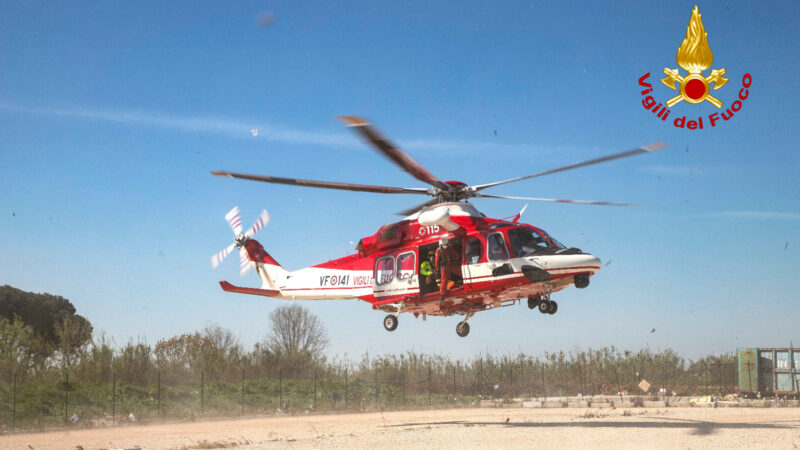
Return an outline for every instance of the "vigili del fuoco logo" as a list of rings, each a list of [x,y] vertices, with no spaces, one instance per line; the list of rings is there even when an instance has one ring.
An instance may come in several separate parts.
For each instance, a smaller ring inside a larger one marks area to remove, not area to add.
[[[666,77],[660,80],[665,86],[678,93],[663,104],[654,99],[652,85],[648,82],[650,75],[649,71],[637,80],[642,88],[642,106],[666,123],[673,106],[682,102],[692,105],[708,102],[721,110],[705,117],[701,116],[687,120],[687,114],[677,117],[673,116],[672,124],[676,127],[692,130],[716,126],[732,119],[748,97],[752,79],[749,73],[744,74],[741,81],[741,87],[736,98],[728,107],[711,92],[720,89],[728,83],[729,78],[724,78],[728,70],[724,68],[712,69],[706,77],[702,74],[713,64],[713,55],[708,42],[708,34],[705,30],[697,5],[695,5],[683,40],[678,49],[676,60],[677,64],[688,73],[682,76],[680,69],[663,68]]]

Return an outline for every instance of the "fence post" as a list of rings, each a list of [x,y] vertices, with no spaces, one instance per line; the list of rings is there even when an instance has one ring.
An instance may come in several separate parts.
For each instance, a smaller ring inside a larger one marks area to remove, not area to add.
[[[705,382],[705,395],[709,395],[708,380],[708,369],[706,361],[703,361],[703,365]]]
[[[579,373],[580,387],[580,393],[582,397],[584,393],[584,387],[583,383],[582,370],[583,365],[580,361],[578,364]]]
[[[563,387],[564,391],[564,396],[568,396],[568,371],[566,361],[562,362],[563,366],[564,372],[563,370],[564,378],[564,383]]]
[[[160,421],[161,418],[161,399],[160,378],[160,371],[161,370],[157,371],[157,416]]]
[[[317,406],[317,369],[315,369],[314,376],[314,397],[313,408],[316,412]]]
[[[544,402],[542,405],[544,408],[544,403],[548,402],[547,401],[547,393],[545,384],[544,371],[544,364],[542,364],[541,368],[540,366],[541,376],[542,386],[543,392]]]
[[[508,383],[509,388],[510,394],[509,393],[510,398],[513,398],[513,371],[513,364],[512,364],[509,369],[509,385]]]
[[[378,368],[376,364],[375,371],[375,405],[376,409],[379,409],[379,394],[378,373]]]
[[[433,406],[432,405],[432,367],[430,363],[429,364],[429,407]]]
[[[456,367],[454,364],[453,369],[453,401],[456,402],[457,395],[456,390]]]
[[[201,388],[200,392],[201,396],[201,417],[203,417],[204,413],[204,372],[205,371],[201,370]]]
[[[505,383],[504,374],[505,376],[504,369],[504,363],[505,362],[501,361],[500,366],[500,385],[503,392],[506,393],[508,391]]]
[[[724,391],[726,391],[726,389],[723,389],[722,378],[722,365],[721,360],[718,360],[719,371],[720,389]],[[749,371],[748,372],[749,374]]]
[[[524,371],[525,363],[525,359],[523,358],[521,362],[521,366],[520,371],[521,372],[520,377],[520,383],[522,386],[522,397],[525,397],[525,390],[527,390],[527,387],[525,382]]]
[[[242,416],[244,416],[245,412],[245,370],[246,369],[242,368],[242,396]]]
[[[345,409],[347,408],[348,404],[348,368],[345,368],[345,399],[344,397],[345,405]]]
[[[282,387],[282,383],[283,379],[282,374],[282,367],[279,371],[279,409],[283,409],[283,404]]]
[[[482,356],[479,360],[479,382],[478,393],[479,399],[482,399],[482,381],[483,377],[482,370],[483,365],[482,362]]]
[[[405,363],[402,368],[402,400],[404,406],[406,403],[406,368]]]
[[[116,377],[115,373],[113,374],[112,375],[112,427],[115,423],[115,418],[116,388]]]
[[[65,427],[68,423],[68,397],[69,381],[69,377],[67,372],[65,375],[65,410],[64,421]]]
[[[12,392],[13,400],[12,425],[12,432],[15,431],[16,425],[16,396],[17,374],[17,369],[15,368],[13,375],[13,388]]]

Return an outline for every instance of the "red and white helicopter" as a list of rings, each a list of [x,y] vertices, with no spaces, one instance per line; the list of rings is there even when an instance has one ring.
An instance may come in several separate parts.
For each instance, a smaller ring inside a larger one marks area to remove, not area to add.
[[[238,206],[225,216],[235,235],[234,243],[211,258],[214,269],[235,247],[240,250],[241,275],[253,267],[263,282],[260,288],[239,287],[224,281],[219,282],[224,291],[293,300],[361,299],[371,304],[373,309],[389,312],[382,323],[389,332],[397,329],[399,313],[410,313],[417,317],[462,315],[463,319],[457,324],[456,333],[464,338],[469,332],[468,321],[475,313],[511,305],[526,298],[529,308],[553,315],[559,307],[550,295],[573,285],[577,288],[588,287],[590,279],[602,266],[599,258],[575,248],[567,248],[539,227],[518,222],[525,208],[511,220],[488,218],[465,200],[472,198],[494,198],[599,205],[631,206],[623,203],[499,196],[482,193],[487,188],[663,149],[667,144],[656,143],[631,150],[520,177],[484,184],[470,185],[457,181],[441,181],[384,137],[364,119],[352,116],[338,117],[376,149],[417,179],[431,186],[427,188],[404,188],[319,181],[212,171],[213,175],[301,186],[377,193],[430,195],[432,199],[400,213],[405,219],[382,227],[374,234],[360,240],[354,254],[295,271],[285,269],[252,237],[270,221],[266,210],[249,230],[243,232]],[[431,266],[433,256],[442,239],[446,239],[459,260],[444,295],[440,295],[441,276]]]

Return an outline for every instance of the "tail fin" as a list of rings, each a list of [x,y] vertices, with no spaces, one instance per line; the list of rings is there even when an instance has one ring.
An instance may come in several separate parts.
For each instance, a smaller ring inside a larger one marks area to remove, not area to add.
[[[262,280],[263,284],[262,288],[267,290],[280,291],[279,286],[286,279],[289,272],[284,269],[278,262],[267,253],[259,242],[253,239],[249,239],[245,245],[250,259],[254,265],[257,273]]]

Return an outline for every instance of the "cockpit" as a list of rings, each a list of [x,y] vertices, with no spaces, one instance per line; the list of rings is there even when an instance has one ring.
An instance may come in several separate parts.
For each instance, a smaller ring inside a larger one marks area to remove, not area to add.
[[[515,227],[506,231],[513,254],[517,257],[524,257],[537,254],[551,254],[567,248],[554,238],[549,235],[543,230],[530,227]]]

